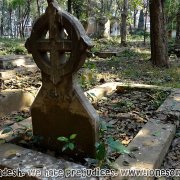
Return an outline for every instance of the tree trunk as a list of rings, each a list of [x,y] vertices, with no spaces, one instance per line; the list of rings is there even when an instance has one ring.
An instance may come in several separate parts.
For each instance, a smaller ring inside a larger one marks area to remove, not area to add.
[[[134,9],[134,18],[133,18],[134,30],[136,27],[136,18],[137,20],[136,16],[138,11],[135,7]]]
[[[41,13],[40,14],[40,9],[39,0],[36,0],[37,8],[37,12],[39,17]]]
[[[176,45],[179,45],[180,47],[180,7],[179,7],[177,15],[177,19],[176,30],[176,42],[175,40]]]
[[[68,0],[68,12],[71,13],[72,13],[72,0]]]
[[[127,21],[128,9],[128,0],[124,0],[123,3],[123,12],[121,14],[121,45],[126,46],[127,40],[127,36],[126,38],[127,34],[127,24],[126,26]]]
[[[1,8],[2,12],[1,22],[0,31],[0,35],[3,36],[4,34],[4,4],[5,6],[4,0],[2,2],[2,10]]]
[[[145,18],[145,22],[144,35],[144,45],[146,45],[146,36],[147,24],[148,12],[149,6],[149,2],[147,1],[146,7]]]
[[[165,23],[164,6],[164,0],[150,0],[150,14],[151,22],[150,20],[151,28],[151,58],[153,65],[160,67],[167,67],[169,66],[168,62],[168,58],[167,41],[167,35],[165,27]]]
[[[9,12],[9,24],[10,34],[9,32],[11,38],[13,36],[12,31],[12,9],[10,7]]]

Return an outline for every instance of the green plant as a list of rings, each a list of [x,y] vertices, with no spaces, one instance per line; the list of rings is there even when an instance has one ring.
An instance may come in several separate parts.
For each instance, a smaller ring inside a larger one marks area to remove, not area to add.
[[[64,143],[64,146],[62,148],[62,152],[69,149],[70,150],[74,150],[75,146],[74,138],[75,139],[77,135],[78,134],[72,134],[68,137],[61,136],[57,138],[57,140]]]
[[[13,66],[12,62],[7,62],[6,67],[6,69],[13,69],[14,66]]]
[[[168,94],[170,94],[166,91],[155,91],[153,95],[151,96],[152,100],[150,102],[152,106],[156,109],[162,104],[167,97]]]
[[[15,54],[27,54],[27,51],[24,46],[24,40],[16,39],[0,38],[0,46],[1,52],[0,50],[0,55]]]
[[[126,153],[130,154],[130,152],[122,143],[117,140],[115,140],[111,137],[110,137],[106,139],[104,136],[104,132],[108,130],[108,128],[112,128],[112,125],[110,125],[102,120],[100,121],[99,130],[99,134],[100,140],[97,144],[96,142],[96,159],[97,165],[98,167],[102,167],[106,166],[111,167],[112,165],[111,161],[109,159],[109,149],[112,152],[117,152],[122,154]]]
[[[90,87],[90,86],[95,84],[96,80],[96,74],[95,76],[96,72],[95,74],[96,70],[96,65],[93,63],[89,61],[87,61],[84,65],[83,67],[86,68],[82,71],[80,79],[80,83],[83,88],[87,88]]]
[[[114,108],[118,108],[119,109],[123,112],[127,112],[130,111],[135,108],[135,106],[131,101],[127,100],[122,100],[116,104],[113,105]]]
[[[19,122],[25,119],[20,115],[17,115],[13,118],[17,121],[15,122]]]
[[[19,55],[26,54],[27,53],[25,48],[20,46],[18,46],[13,49],[13,53]]]
[[[97,68],[95,63],[94,63],[89,60],[85,62],[83,66],[85,68],[92,69],[90,70],[95,69]]]

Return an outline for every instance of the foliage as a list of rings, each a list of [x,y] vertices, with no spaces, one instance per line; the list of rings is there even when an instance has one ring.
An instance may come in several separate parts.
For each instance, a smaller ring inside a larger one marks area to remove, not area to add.
[[[99,134],[100,140],[97,144],[96,142],[96,162],[98,167],[111,167],[112,165],[111,161],[109,159],[109,153],[112,152],[117,152],[122,154],[126,153],[128,154],[131,152],[128,149],[117,140],[115,140],[111,137],[110,137],[107,139],[104,138],[104,133],[109,129],[107,128],[111,128],[112,126],[102,120],[101,119],[99,126]]]
[[[0,55],[14,54],[18,55],[23,54],[27,54],[27,51],[24,46],[24,41],[22,40],[16,39],[0,38],[1,44],[0,42],[0,46],[1,52],[0,50]]]
[[[170,31],[171,30],[175,29],[176,25],[176,17],[178,10],[178,6],[179,8],[180,4],[179,0],[166,0],[165,3],[165,9],[167,16],[167,27]]]
[[[159,109],[158,108],[164,101],[167,97],[167,94],[170,92],[164,91],[155,91],[153,97],[150,97],[153,99],[150,101],[152,105],[155,109]]]
[[[24,117],[20,115],[17,115],[13,118],[17,121],[15,122],[19,122],[25,119],[24,118]]]
[[[62,152],[69,149],[70,150],[72,151],[73,149],[74,151],[75,145],[74,139],[76,138],[77,134],[72,134],[68,137],[61,136],[57,138],[57,140],[64,143],[64,146],[62,148]]]
[[[96,81],[96,74],[95,76],[96,69],[96,65],[93,63],[89,61],[86,61],[83,67],[84,67],[84,68],[81,74],[80,81],[81,87],[85,88],[89,88],[90,86],[94,85],[94,84]]]
[[[119,110],[120,108],[122,112],[126,112],[130,111],[135,108],[135,106],[131,101],[127,100],[128,101],[123,100],[119,102],[118,103],[113,105],[113,107],[117,109],[118,108]]]

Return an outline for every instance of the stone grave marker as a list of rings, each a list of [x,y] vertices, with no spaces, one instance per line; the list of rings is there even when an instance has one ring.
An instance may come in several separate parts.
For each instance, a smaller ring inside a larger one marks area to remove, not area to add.
[[[110,37],[110,20],[105,16],[101,16],[103,17],[98,18],[97,23],[97,31],[99,39],[100,38],[104,38],[102,37],[106,38]]]
[[[111,29],[111,36],[115,36],[115,37],[119,35],[120,35],[120,23],[118,19],[114,17],[114,18],[111,19],[111,27],[110,25]]]
[[[30,38],[28,38],[25,45],[28,50],[28,52],[32,54],[34,60],[40,69],[42,74],[42,86],[31,108],[33,131],[33,135],[43,136],[42,145],[50,149],[60,150],[64,144],[57,141],[58,137],[63,136],[68,137],[72,134],[77,134],[75,141],[75,150],[68,153],[72,154],[79,153],[84,156],[90,155],[92,158],[95,154],[95,143],[97,140],[98,120],[98,116],[95,110],[86,97],[76,81],[76,73],[83,64],[85,60],[87,51],[91,46],[90,39],[86,36],[84,28],[78,20],[68,13],[62,10],[54,0],[48,0],[48,6],[45,13],[36,21],[33,27]],[[49,37],[45,36],[49,32]]]
[[[96,33],[97,29],[96,18],[94,17],[89,17],[88,20],[88,24],[86,32],[86,34],[90,36],[94,36]]]

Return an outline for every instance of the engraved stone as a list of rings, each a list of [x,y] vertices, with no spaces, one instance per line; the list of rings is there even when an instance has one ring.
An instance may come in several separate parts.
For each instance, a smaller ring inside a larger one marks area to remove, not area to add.
[[[60,9],[56,1],[50,0],[48,2],[48,6],[45,13],[36,21],[33,27],[30,38],[28,38],[25,45],[29,53],[31,53],[37,65],[40,69],[42,74],[42,86],[31,108],[33,131],[34,135],[43,136],[42,145],[50,149],[61,150],[64,144],[56,140],[60,136],[68,137],[72,134],[77,134],[75,141],[75,150],[69,153],[71,154],[78,153],[84,156],[90,155],[92,158],[95,154],[95,143],[97,140],[98,116],[95,110],[86,98],[83,92],[76,81],[75,74],[85,61],[87,50],[92,47],[90,39],[86,36],[84,28],[78,20],[68,13]]]

